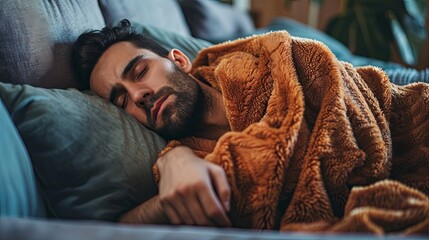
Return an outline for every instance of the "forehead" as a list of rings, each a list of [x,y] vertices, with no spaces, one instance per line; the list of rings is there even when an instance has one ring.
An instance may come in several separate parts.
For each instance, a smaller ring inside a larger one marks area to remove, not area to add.
[[[90,77],[90,88],[99,95],[104,98],[107,98],[113,85],[119,81],[121,81],[121,75],[123,71],[126,66],[131,60],[137,56],[141,55],[145,55],[149,58],[154,58],[161,57],[156,54],[146,49],[139,48],[135,46],[129,42],[119,42],[109,47],[101,56],[95,65]]]

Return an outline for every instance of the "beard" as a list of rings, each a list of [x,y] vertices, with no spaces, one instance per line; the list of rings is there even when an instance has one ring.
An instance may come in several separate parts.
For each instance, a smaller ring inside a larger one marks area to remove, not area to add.
[[[148,127],[152,129],[157,133],[168,140],[184,138],[185,137],[192,136],[202,121],[204,112],[204,96],[201,88],[194,80],[175,65],[173,64],[174,68],[173,71],[168,74],[169,86],[162,87],[159,91],[150,98],[149,104],[145,104],[145,110],[148,117]],[[155,121],[155,117],[151,115],[151,109],[159,98],[173,95],[176,97],[175,101],[169,103],[163,110],[157,122]]]

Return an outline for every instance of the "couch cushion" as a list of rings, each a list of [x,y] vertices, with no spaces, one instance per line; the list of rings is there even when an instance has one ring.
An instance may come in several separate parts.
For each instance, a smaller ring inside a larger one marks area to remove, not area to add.
[[[95,219],[104,220],[116,220],[120,215],[153,196],[157,193],[157,188],[153,178],[151,168],[159,152],[165,145],[165,141],[155,134],[145,128],[123,110],[116,107],[107,101],[89,93],[84,94],[76,90],[62,90],[37,88],[26,85],[17,85],[0,83],[0,94],[23,140],[32,161],[44,200],[51,215],[61,218]]]
[[[74,79],[70,66],[70,50],[74,41],[83,31],[104,26],[104,21],[96,0],[78,0],[27,1],[4,0],[0,2],[0,21],[2,26],[0,30],[0,81],[12,83],[30,84],[36,86],[61,88],[74,87],[79,87],[78,82]]]
[[[184,0],[179,1],[192,34],[195,37],[207,40],[213,42],[220,42],[237,38],[237,36],[252,32],[254,29],[254,25],[250,16],[247,12],[233,7],[230,5],[216,1],[198,0]]]
[[[148,25],[142,25],[138,23],[133,22],[132,25],[136,31],[143,34],[144,36],[154,40],[162,46],[168,50],[175,48],[180,50],[187,55],[191,62],[196,56],[201,49],[208,47],[213,44],[207,41],[189,36],[178,34],[174,32],[155,27]]]
[[[121,20],[125,18],[131,21],[146,25],[151,25],[163,29],[173,31],[179,34],[185,35],[189,35],[190,32],[179,5],[176,0],[119,0],[121,1],[113,0],[99,0],[100,7],[102,11],[107,25],[116,25]]]
[[[1,127],[0,142],[0,217],[10,216],[21,217],[45,217],[45,209],[39,194],[31,162],[25,147],[1,99],[0,100],[0,125]]]

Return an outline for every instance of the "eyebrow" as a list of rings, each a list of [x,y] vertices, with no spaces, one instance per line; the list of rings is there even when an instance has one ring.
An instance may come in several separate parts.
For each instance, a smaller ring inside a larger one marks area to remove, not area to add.
[[[136,65],[139,60],[146,57],[146,55],[142,54],[143,55],[139,55],[135,57],[131,60],[129,62],[125,67],[121,75],[122,78],[124,78],[128,75],[132,68]]]
[[[134,57],[132,60],[131,59],[125,67],[121,75],[122,80],[123,79],[130,73],[131,69],[133,69],[140,59],[144,58],[147,56],[144,54]],[[109,97],[109,101],[114,104],[114,102],[117,96],[118,88],[117,86],[113,86],[110,92]]]

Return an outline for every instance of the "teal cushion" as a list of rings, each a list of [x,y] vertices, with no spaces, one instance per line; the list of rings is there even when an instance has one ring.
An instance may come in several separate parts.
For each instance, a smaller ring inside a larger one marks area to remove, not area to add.
[[[166,144],[164,140],[154,133],[146,129],[127,113],[104,100],[90,93],[85,94],[74,89],[66,90],[35,88],[27,85],[16,85],[0,83],[0,94],[22,138],[31,159],[40,186],[40,190],[50,215],[61,218],[112,220],[117,220],[120,215],[157,194],[157,188],[152,175],[151,169],[160,151]]]
[[[23,143],[2,101],[0,99],[0,124],[1,128],[0,141],[0,217],[8,216],[21,217],[43,217],[46,213],[38,191],[30,159]]]
[[[155,27],[148,25],[143,25],[136,22],[132,22],[132,25],[137,32],[141,33],[145,36],[154,40],[162,46],[168,50],[175,48],[179,49],[188,56],[188,58],[192,61],[201,49],[208,47],[212,45],[210,42],[190,36],[178,34],[174,32]]]

